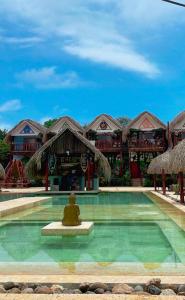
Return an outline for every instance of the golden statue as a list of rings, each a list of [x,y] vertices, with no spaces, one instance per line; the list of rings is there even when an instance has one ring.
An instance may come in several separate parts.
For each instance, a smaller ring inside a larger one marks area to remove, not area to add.
[[[77,226],[81,224],[81,221],[79,217],[80,215],[80,211],[79,207],[76,203],[76,198],[75,194],[71,193],[69,197],[69,204],[66,205],[64,209],[64,216],[62,222],[63,225],[66,226]]]

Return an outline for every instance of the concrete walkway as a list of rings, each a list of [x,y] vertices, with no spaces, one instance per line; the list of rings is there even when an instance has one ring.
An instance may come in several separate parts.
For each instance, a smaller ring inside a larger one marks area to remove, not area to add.
[[[99,190],[103,192],[142,192],[151,191],[154,189],[151,187],[132,187],[128,186],[130,187],[100,187]]]
[[[74,295],[67,294],[55,295],[49,295],[29,294],[0,294],[0,299],[3,300],[54,300],[103,300],[155,300],[153,299],[160,300],[178,300],[182,299],[184,300],[185,298],[184,296],[153,296],[123,295],[111,295],[107,294],[101,295],[85,295],[87,294],[78,295],[72,294]]]
[[[29,193],[35,193],[40,192],[45,190],[45,188],[43,187],[28,187],[26,188],[3,188],[1,189],[2,193],[1,191],[2,195],[4,193],[6,194],[11,193],[15,193],[19,194],[24,193],[24,194]]]
[[[23,197],[21,198],[15,199],[2,202],[0,202],[0,217],[6,216],[11,214],[16,213],[23,210],[34,207],[40,204],[41,203],[46,201],[50,199],[50,197]]]

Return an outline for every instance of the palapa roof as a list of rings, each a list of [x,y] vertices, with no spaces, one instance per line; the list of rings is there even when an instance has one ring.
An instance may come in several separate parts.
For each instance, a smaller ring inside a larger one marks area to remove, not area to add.
[[[150,163],[148,167],[147,173],[150,174],[154,174],[152,175],[158,174],[162,174],[164,172],[166,174],[171,174],[170,161],[170,157],[172,150],[170,149],[168,150],[162,154],[154,158]]]
[[[68,127],[72,127],[73,126],[72,130],[73,129],[75,128],[78,131],[82,133],[84,133],[84,128],[76,121],[72,118],[68,116],[64,116],[60,118],[54,122],[52,126],[49,127],[47,131],[49,132],[47,133],[51,132],[55,132],[55,129],[58,125],[59,127],[61,122],[61,124],[65,124],[66,123]]]
[[[5,177],[5,171],[1,163],[0,166],[0,180],[3,180]]]
[[[118,129],[122,130],[123,127],[122,126],[119,122],[120,121],[118,121],[111,116],[107,114],[101,114],[99,115],[87,126],[85,131],[88,132],[94,124],[99,118],[103,118],[107,119],[111,122],[117,127],[118,127]]]
[[[8,141],[8,139],[16,129],[24,123],[27,123],[36,128],[41,134],[45,135],[47,131],[47,128],[37,122],[30,119],[24,119],[26,120],[22,120],[8,132],[5,138],[5,141]]]
[[[147,111],[145,111],[140,114],[127,125],[126,128],[123,129],[123,141],[126,141],[127,137],[127,134],[128,136],[130,130],[135,128],[134,125],[135,123],[141,119],[146,115],[146,117],[148,116],[150,118],[154,121],[159,124],[160,128],[165,130],[166,129],[166,125],[162,122],[161,121],[161,120],[151,113]],[[142,129],[140,129],[144,131],[146,130]]]
[[[177,144],[173,149],[171,152],[170,159],[170,167],[172,171],[172,173],[177,174],[180,172],[185,172],[185,140],[183,140]]]
[[[180,123],[184,121],[185,121],[185,111],[184,111],[180,113],[174,118],[175,119],[171,122],[170,123],[169,128],[171,132],[175,131],[175,127]],[[185,131],[185,128],[184,129]]]
[[[62,151],[66,149],[70,146],[79,149],[77,144],[80,144],[84,150],[86,149],[90,150],[90,152],[94,154],[94,159],[98,166],[99,171],[101,171],[108,182],[110,180],[111,174],[111,168],[107,159],[93,144],[82,135],[78,132],[69,127],[64,128],[64,129],[54,136],[49,140],[35,153],[27,164],[26,167],[26,171],[29,177],[36,175],[43,170],[43,162],[45,158],[47,153],[52,153],[56,151],[56,149],[60,149],[60,153],[62,153]],[[71,144],[70,141],[71,137],[75,138],[75,140],[71,141]]]

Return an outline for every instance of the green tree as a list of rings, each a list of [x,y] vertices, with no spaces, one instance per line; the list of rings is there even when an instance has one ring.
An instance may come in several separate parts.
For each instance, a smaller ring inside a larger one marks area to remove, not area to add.
[[[123,126],[127,126],[128,124],[131,120],[131,119],[125,116],[121,116],[123,117],[119,117],[115,119]]]
[[[0,140],[3,140],[5,137],[7,133],[7,130],[5,129],[1,130],[3,129],[0,129]]]
[[[7,164],[9,160],[10,149],[10,145],[5,142],[2,140],[0,140],[0,162],[3,164],[4,168]]]
[[[58,119],[56,118],[54,119],[50,119],[44,122],[44,126],[48,128],[52,126]]]

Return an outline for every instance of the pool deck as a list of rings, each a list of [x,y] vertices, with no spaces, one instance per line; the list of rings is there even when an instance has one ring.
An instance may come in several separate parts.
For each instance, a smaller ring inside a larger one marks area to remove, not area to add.
[[[23,198],[14,199],[2,202],[0,202],[0,217],[3,217],[29,208],[32,208],[40,204],[41,203],[46,201],[50,199],[50,197],[21,197]]]
[[[154,299],[163,300],[176,300],[185,299],[184,296],[148,296],[128,295],[111,295],[107,294],[103,295],[88,295],[84,294],[80,295],[67,295],[63,294],[59,295],[52,295],[26,294],[1,294],[1,300],[26,300],[24,299],[31,300],[95,300],[93,299],[100,300],[150,300]]]
[[[185,206],[180,203],[180,196],[176,195],[174,195],[174,192],[167,192],[166,195],[163,195],[161,191],[151,191],[152,193],[153,194],[159,197],[175,207],[180,210],[184,212],[185,214]]]
[[[31,300],[87,300],[95,300],[93,299],[100,300],[150,300],[154,299],[165,300],[176,300],[180,299],[185,300],[184,296],[147,296],[127,295],[111,295],[107,294],[103,295],[88,295],[84,294],[80,295],[63,295],[65,294],[57,295],[52,295],[26,294],[1,294],[1,300],[26,300],[24,299]]]
[[[84,194],[88,193],[107,192],[144,192],[153,190],[153,188],[151,187],[101,187],[100,186],[99,191],[73,191],[76,193],[80,193]],[[56,194],[64,194],[73,192],[71,191],[58,191],[60,192],[55,191],[51,192],[52,191],[46,192],[44,187],[29,187],[27,188],[6,188],[8,189],[2,188],[2,194],[7,194],[12,193],[10,194],[16,193],[20,194],[21,193],[37,193],[42,193],[46,194],[46,195],[51,193]]]
[[[0,283],[2,283],[10,281],[22,283],[41,283],[62,284],[66,284],[87,282],[92,283],[97,282],[101,282],[114,284],[119,283],[135,284],[136,283],[140,284],[144,284],[153,278],[152,276],[97,276],[80,276],[72,275],[66,276],[56,275],[42,276],[38,275],[34,276],[28,275],[24,275],[16,276],[18,275],[10,276],[4,276],[0,275]],[[175,300],[181,299],[185,300],[185,296],[157,296],[127,295],[113,295],[109,294],[103,295],[88,295],[84,294],[80,295],[70,294],[53,295],[25,294],[17,294],[0,294],[0,300],[25,300],[25,296],[27,300],[87,300],[95,300],[121,300],[150,300],[154,299]],[[184,284],[185,280],[185,276],[160,276],[162,284]]]

